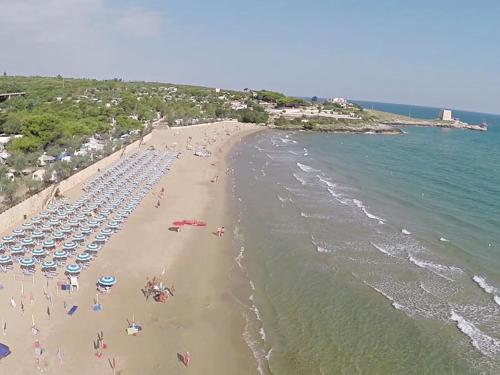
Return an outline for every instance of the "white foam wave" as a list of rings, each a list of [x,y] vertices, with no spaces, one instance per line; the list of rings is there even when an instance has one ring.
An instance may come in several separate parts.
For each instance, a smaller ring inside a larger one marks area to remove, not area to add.
[[[265,331],[263,327],[261,327],[259,331],[260,336],[262,340],[262,341],[266,341],[266,335]]]
[[[499,297],[496,295],[495,294],[494,299],[495,303],[500,306],[500,297]]]
[[[317,246],[317,251],[321,253],[329,253],[332,251],[328,249],[320,246]]]
[[[302,155],[307,156],[310,155],[308,153],[308,149],[306,148],[302,149],[304,150],[304,154]]]
[[[370,243],[374,248],[387,255],[392,257],[396,257],[393,254],[386,249],[385,249],[381,246],[370,242]]]
[[[272,347],[271,347],[265,357],[267,361],[269,361],[271,357],[273,349]]]
[[[403,228],[401,231],[402,234],[409,235],[412,233],[410,232],[406,229]]]
[[[449,281],[456,281],[450,277],[442,273],[457,273],[457,272],[461,273],[463,272],[460,268],[453,266],[447,266],[417,259],[410,255],[408,258],[409,261],[419,267],[427,270]]]
[[[443,237],[440,237],[439,241],[440,240],[442,242],[451,242],[449,240]]]
[[[237,263],[241,270],[243,267],[241,261],[243,260],[244,256],[245,247],[243,246],[241,246],[238,254],[235,258],[236,263]]]
[[[461,316],[455,313],[452,309],[450,319],[456,322],[459,329],[467,336],[468,336],[473,346],[484,355],[491,357],[499,353],[500,353],[500,341],[484,333],[479,329],[471,322],[468,321]]]
[[[486,293],[491,294],[497,293],[498,291],[496,288],[488,284],[484,278],[480,276],[474,275],[472,279],[473,279],[473,281],[477,283]]]
[[[332,189],[336,187],[336,185],[330,181],[326,179],[319,175],[317,175],[317,176],[320,181],[321,182],[325,184],[330,188],[332,188]]]
[[[294,178],[298,181],[303,185],[305,185],[308,183],[305,180],[295,173],[293,173]]]
[[[245,325],[245,329],[243,333],[243,338],[245,342],[251,351],[257,365],[257,372],[261,375],[265,375],[264,368],[264,363],[265,355],[258,348],[258,344],[252,339],[252,335],[250,333],[250,321],[249,317],[245,314],[246,323]]]
[[[278,138],[280,139],[282,143],[288,144],[292,143],[290,144],[296,144],[297,142],[297,141],[285,138]]]
[[[252,290],[255,291],[256,289],[255,290],[255,285],[253,281],[251,280],[249,280],[249,283]]]
[[[296,165],[303,171],[309,173],[314,172],[318,172],[318,170],[314,168],[304,164],[297,162]]]
[[[359,208],[360,208],[367,217],[371,219],[378,220],[378,221],[380,224],[384,224],[386,220],[369,212],[368,211],[364,205],[362,201],[356,199],[352,199],[353,203]]]

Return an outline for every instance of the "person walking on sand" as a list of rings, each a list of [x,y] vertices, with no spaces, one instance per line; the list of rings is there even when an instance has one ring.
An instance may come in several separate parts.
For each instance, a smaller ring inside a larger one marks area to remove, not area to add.
[[[217,236],[220,237],[221,237],[221,227],[218,227],[216,233]]]
[[[224,226],[222,226],[220,232],[220,237],[224,237],[223,236],[225,232],[225,230]]]
[[[188,368],[191,359],[190,357],[190,353],[188,352],[187,352],[183,355],[183,359],[182,361],[186,368],[187,366]]]

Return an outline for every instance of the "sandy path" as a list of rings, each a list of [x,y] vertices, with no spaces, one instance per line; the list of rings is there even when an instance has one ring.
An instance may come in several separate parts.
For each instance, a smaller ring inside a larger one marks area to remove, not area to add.
[[[10,346],[13,354],[0,364],[0,374],[38,374],[32,344],[37,337],[45,351],[39,366],[47,374],[112,374],[108,359],[114,357],[120,374],[173,374],[186,372],[201,374],[253,374],[255,367],[252,357],[241,336],[244,325],[231,292],[230,272],[234,264],[230,235],[221,239],[211,234],[218,225],[226,225],[228,235],[232,231],[227,210],[227,195],[225,158],[230,147],[244,135],[256,131],[257,127],[232,123],[179,129],[157,130],[149,144],[164,149],[166,145],[183,151],[182,156],[141,203],[126,222],[122,231],[113,236],[90,267],[80,278],[80,290],[71,296],[61,293],[55,294],[55,280],[46,288],[45,281],[38,273],[34,283],[30,280],[24,280],[25,298],[20,297],[21,278],[13,273],[0,275],[0,282],[5,287],[0,292],[0,318],[7,322],[7,336],[0,336],[0,341]],[[146,277],[159,276],[163,269],[167,285],[175,284],[175,296],[163,304],[145,300],[140,290],[145,285]],[[91,309],[97,277],[106,274],[114,274],[119,281],[110,294],[99,296],[104,310],[96,314]],[[172,220],[193,218],[207,221],[208,228],[187,228],[178,233],[169,231]],[[212,141],[207,148],[214,153],[208,158],[199,158],[184,149],[189,136],[194,147]],[[93,346],[98,331],[103,331],[108,348],[101,359],[95,358]],[[127,320],[133,318],[144,327],[138,337],[126,336]],[[190,351],[192,360],[188,370],[177,360],[177,352]],[[156,194],[163,186],[167,192],[159,208],[155,208]],[[66,316],[64,302],[67,306],[78,305],[79,309],[73,317]],[[35,337],[30,330],[32,313],[41,332]],[[53,297],[54,306],[49,306],[43,295],[44,286]],[[78,187],[66,194],[72,198],[77,197],[81,192]],[[8,303],[13,296],[18,306],[12,309]],[[60,363],[56,355],[60,348],[64,361]],[[220,176],[218,184],[209,182],[216,175]],[[24,302],[25,312],[20,311],[20,301]],[[51,319],[45,314],[48,306],[51,311]],[[30,303],[30,292],[36,302]]]

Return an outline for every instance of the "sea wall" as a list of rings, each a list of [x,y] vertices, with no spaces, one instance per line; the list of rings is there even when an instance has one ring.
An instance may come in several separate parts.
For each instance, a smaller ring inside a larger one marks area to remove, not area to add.
[[[28,218],[43,210],[55,191],[58,189],[61,195],[86,180],[100,170],[104,169],[121,158],[122,154],[132,152],[138,149],[140,145],[145,143],[151,139],[153,133],[149,133],[140,140],[134,142],[126,146],[125,150],[122,149],[102,159],[62,181],[49,187],[30,197],[0,214],[0,231],[3,235],[14,227],[19,225]]]

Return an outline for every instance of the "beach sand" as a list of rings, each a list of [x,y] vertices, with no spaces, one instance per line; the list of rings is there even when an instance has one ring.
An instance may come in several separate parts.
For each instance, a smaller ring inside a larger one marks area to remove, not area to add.
[[[232,248],[231,235],[233,228],[227,206],[228,194],[226,156],[231,147],[244,136],[263,128],[252,125],[225,122],[184,128],[157,129],[143,149],[152,145],[159,149],[168,147],[182,152],[181,156],[126,221],[122,230],[108,241],[96,260],[80,276],[80,290],[70,295],[66,292],[56,292],[56,280],[47,281],[38,270],[34,280],[22,277],[17,266],[10,273],[0,273],[0,317],[7,327],[5,336],[0,331],[0,341],[10,347],[12,354],[0,362],[0,374],[113,374],[110,363],[115,360],[117,374],[175,374],[179,373],[214,374],[254,374],[256,366],[251,354],[242,337],[245,324],[233,291],[235,286],[234,271],[236,250]],[[168,286],[175,285],[175,295],[162,304],[146,299],[141,290],[152,276],[160,276]],[[98,295],[103,311],[94,313],[92,306],[96,293],[95,283],[101,275],[115,275],[119,281],[108,294]],[[180,232],[168,231],[173,220],[196,219],[206,221],[208,227],[184,227]],[[93,343],[101,330],[107,345],[101,358],[96,357]],[[126,329],[133,319],[144,328],[138,336],[127,336]],[[206,158],[194,156],[194,149],[205,144],[212,155]],[[190,352],[191,362],[187,370],[179,360],[177,353]],[[38,364],[35,358],[33,345],[37,338],[44,351]],[[82,194],[80,185],[65,194],[73,200]],[[226,235],[221,239],[212,233],[220,226],[226,226]],[[166,190],[160,206],[156,209],[157,195],[163,186]],[[73,304],[79,307],[71,318],[66,312]],[[33,317],[39,332],[36,336],[31,331]],[[186,150],[187,137],[191,137],[192,150]],[[11,296],[16,302],[16,308],[10,306]],[[52,296],[52,305],[45,296],[45,292]],[[215,176],[219,176],[218,182],[210,182]],[[21,283],[25,289],[21,298]],[[19,306],[23,301],[24,314]],[[50,308],[50,320],[46,309]]]

